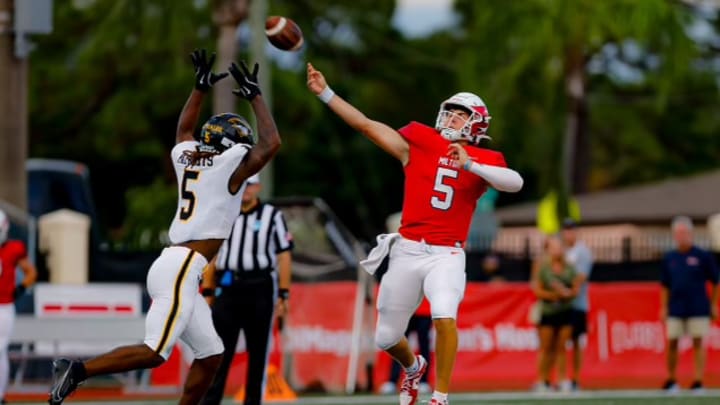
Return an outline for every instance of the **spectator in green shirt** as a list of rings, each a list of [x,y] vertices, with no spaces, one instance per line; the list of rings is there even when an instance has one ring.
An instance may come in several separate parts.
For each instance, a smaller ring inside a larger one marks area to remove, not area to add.
[[[535,391],[548,391],[552,389],[550,378],[551,371],[556,362],[558,366],[557,375],[560,390],[564,392],[572,391],[572,383],[567,377],[567,370],[565,344],[572,337],[572,301],[577,296],[581,283],[581,278],[573,266],[566,262],[564,243],[558,236],[550,236],[545,242],[545,249],[543,254],[533,265],[531,280],[531,287],[539,302],[541,315],[538,329],[540,342],[538,364],[538,381],[534,387]]]

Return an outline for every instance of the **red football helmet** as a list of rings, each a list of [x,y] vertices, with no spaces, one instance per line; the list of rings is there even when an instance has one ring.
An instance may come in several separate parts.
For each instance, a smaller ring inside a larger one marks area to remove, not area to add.
[[[463,139],[472,144],[477,144],[483,139],[491,139],[486,135],[491,117],[485,104],[479,96],[468,92],[462,92],[454,95],[442,103],[436,121],[435,129],[439,131],[442,136],[450,141],[455,141]],[[466,111],[470,115],[462,128],[458,130],[448,127],[447,125],[453,113],[449,110],[458,108]]]

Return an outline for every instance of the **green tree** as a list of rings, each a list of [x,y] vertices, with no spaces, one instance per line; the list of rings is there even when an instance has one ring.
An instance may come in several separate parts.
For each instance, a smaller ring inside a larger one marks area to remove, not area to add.
[[[306,48],[273,68],[274,114],[284,142],[275,162],[276,194],[323,196],[353,231],[367,238],[382,229],[386,215],[400,210],[404,179],[399,163],[335,117],[305,89],[304,63],[310,60],[324,72],[336,91],[370,116],[398,128],[412,120],[433,125],[440,102],[458,91],[474,91],[487,102],[492,116],[489,147],[502,150],[509,164],[523,174],[526,185],[520,194],[501,194],[497,205],[539,197],[568,183],[567,173],[574,173],[572,192],[603,189],[716,167],[720,152],[717,71],[711,66],[718,50],[711,42],[687,35],[694,23],[705,22],[718,33],[718,18],[676,1],[650,0],[514,0],[509,2],[457,0],[458,25],[424,38],[408,39],[390,24],[396,3],[383,0],[333,1],[329,0],[276,0],[271,2],[269,14],[291,16],[304,29]],[[244,0],[98,0],[55,2],[54,34],[38,37],[30,66],[31,156],[80,160],[90,167],[95,199],[103,224],[115,230],[123,225],[126,237],[138,238],[144,226],[157,236],[173,215],[176,185],[169,159],[178,114],[193,82],[188,53],[199,46],[215,51],[233,34],[234,19],[221,32],[222,22],[212,16],[223,4],[246,5]],[[570,167],[561,158],[565,145],[575,159]],[[207,102],[201,120],[211,115],[211,105]],[[245,103],[238,103],[239,113],[250,114]],[[236,59],[247,58],[247,51],[240,48]]]
[[[418,43],[405,39],[391,24],[395,3],[379,0],[366,0],[353,2],[317,1],[274,1],[271,14],[292,16],[303,29],[307,43],[301,61],[296,69],[280,70],[273,73],[274,113],[283,137],[283,145],[275,162],[278,195],[318,195],[325,198],[352,230],[368,238],[383,228],[386,216],[401,209],[403,178],[401,165],[371,142],[339,120],[306,89],[304,61],[309,61],[322,70],[336,91],[370,116],[398,128],[413,120],[433,124],[441,101],[451,94],[453,77],[442,55],[450,51],[434,55]]]
[[[54,34],[36,38],[37,49],[32,56],[30,87],[30,117],[31,156],[80,160],[91,168],[92,185],[102,223],[111,229],[120,227],[126,216],[125,192],[128,188],[152,185],[156,178],[164,178],[170,188],[174,178],[167,156],[174,139],[177,117],[193,82],[193,71],[187,54],[196,47],[212,48],[214,35],[207,4],[202,1],[149,0],[140,2],[131,0],[98,0],[90,2],[55,2]],[[160,212],[153,218],[166,224],[173,212]]]
[[[656,114],[668,112],[671,90],[683,82],[691,62],[697,53],[697,46],[684,32],[692,18],[687,9],[675,3],[662,0],[635,1],[631,0],[594,1],[590,0],[526,0],[500,3],[487,1],[459,0],[457,7],[463,17],[463,27],[468,33],[459,71],[463,81],[487,90],[487,95],[496,102],[495,110],[500,122],[496,129],[514,138],[515,148],[525,151],[519,155],[530,160],[535,172],[544,179],[542,188],[559,190],[559,216],[566,216],[568,194],[589,191],[593,170],[604,170],[593,166],[593,132],[609,124],[613,128],[630,127],[636,134],[639,127],[647,127],[639,122],[640,117],[636,110],[623,120],[603,115],[599,128],[591,124],[598,122],[589,118],[594,96],[616,98],[617,94],[601,94],[592,87],[592,75],[611,76],[612,71],[591,72],[590,65],[593,60],[605,58],[609,49],[620,49],[620,54],[611,56],[612,63],[632,65],[640,77],[631,79],[621,77],[613,82],[616,89],[631,88],[641,85],[652,94]]]

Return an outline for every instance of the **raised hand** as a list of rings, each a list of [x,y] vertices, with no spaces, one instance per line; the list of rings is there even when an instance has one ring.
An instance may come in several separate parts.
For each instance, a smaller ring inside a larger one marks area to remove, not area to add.
[[[309,62],[307,65],[307,86],[311,92],[317,95],[321,93],[327,86],[327,83],[322,73],[314,68]]]
[[[467,152],[463,146],[458,143],[454,142],[448,145],[447,156],[451,158],[456,159],[460,165],[460,166],[464,166],[467,161],[468,161],[469,157]]]
[[[240,67],[234,63],[229,67],[229,71],[238,84],[239,88],[233,90],[233,93],[250,101],[256,97],[256,96],[262,94],[258,83],[257,76],[259,68],[259,64],[255,63],[252,72],[250,72],[245,62],[241,61]]]
[[[196,50],[196,48],[190,55],[192,61],[195,68],[195,88],[201,91],[206,92],[216,83],[228,76],[228,73],[224,72],[218,74],[212,73],[212,66],[215,60],[216,54],[212,53],[209,60],[207,58],[207,54],[205,49]]]

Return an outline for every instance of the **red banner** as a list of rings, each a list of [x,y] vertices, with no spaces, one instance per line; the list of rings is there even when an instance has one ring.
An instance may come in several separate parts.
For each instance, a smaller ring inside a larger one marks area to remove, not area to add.
[[[290,368],[288,382],[294,388],[303,390],[345,392],[350,357],[354,307],[358,283],[348,281],[307,284],[298,283],[293,285],[286,341],[281,341],[280,334],[275,331],[271,347],[270,361],[282,369]],[[192,360],[188,353],[173,354],[167,363],[153,370],[152,380],[154,385],[181,385],[182,368],[187,368]],[[233,362],[229,371],[226,387],[226,394],[233,395],[245,384],[247,363],[244,338],[241,332]],[[283,364],[283,350],[291,354],[288,364]],[[366,385],[365,375],[358,373],[359,383]],[[372,325],[363,329],[372,333]]]
[[[529,389],[536,378],[538,339],[535,326],[528,321],[529,310],[535,299],[526,283],[491,284],[470,283],[459,311],[459,350],[453,375],[452,386],[455,391],[517,389]],[[666,378],[665,355],[665,325],[659,319],[659,283],[597,283],[590,286],[590,311],[584,364],[581,379],[584,388],[658,388]],[[284,367],[290,367],[289,382],[296,390],[311,390],[344,391],[348,371],[353,321],[353,309],[357,287],[354,282],[329,282],[313,284],[297,284],[293,286],[288,334],[283,344],[290,355]],[[705,384],[712,386],[720,386],[720,326],[716,321],[706,342],[708,352]],[[244,383],[246,355],[241,341],[228,381],[227,393],[234,393]],[[680,341],[679,381],[686,386],[692,378],[692,352],[690,338]],[[373,377],[375,388],[388,378],[390,361],[387,355],[378,351]],[[366,325],[362,329],[364,344],[370,344],[374,331],[373,325]],[[358,386],[365,386],[364,371],[358,374]],[[434,371],[431,367],[430,382],[434,382]],[[357,369],[365,370],[361,361]]]
[[[294,387],[315,390],[324,390],[337,392],[344,391],[348,372],[355,298],[357,291],[357,282],[328,282],[313,284],[297,284],[293,286],[293,296],[290,309],[290,335],[285,343],[292,356],[292,362],[290,382]]]
[[[659,319],[659,283],[599,283],[590,285],[591,310],[589,314],[588,333],[581,379],[585,388],[659,388],[666,377],[665,354],[665,325]],[[502,284],[469,284],[458,315],[459,337],[459,349],[452,381],[453,390],[516,389],[529,389],[536,379],[536,372],[538,340],[535,326],[528,321],[528,312],[535,299],[527,284]],[[706,340],[708,352],[705,385],[720,385],[720,325],[713,323],[710,335]],[[679,380],[687,386],[692,379],[692,357],[691,340],[687,338],[680,341]],[[376,385],[387,379],[390,361],[387,355],[379,354],[374,381]]]

